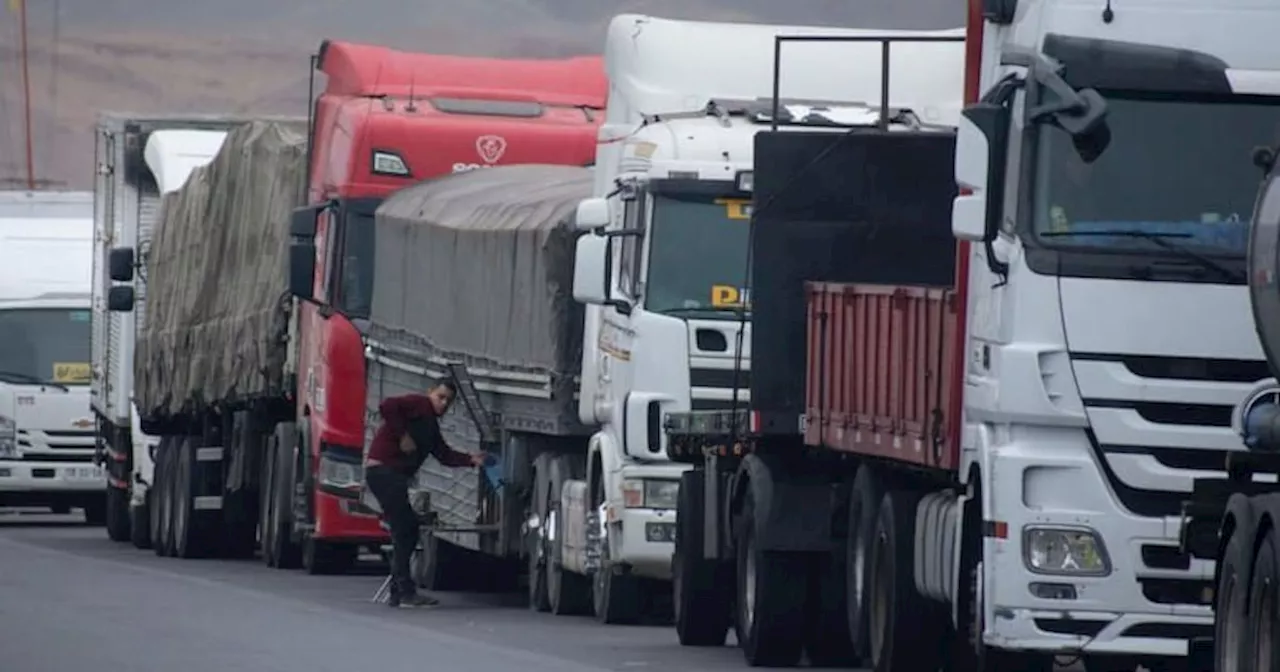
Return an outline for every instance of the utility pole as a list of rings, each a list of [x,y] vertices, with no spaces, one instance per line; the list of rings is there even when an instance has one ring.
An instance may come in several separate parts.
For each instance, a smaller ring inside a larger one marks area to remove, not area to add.
[[[34,191],[36,187],[34,164],[32,120],[31,85],[29,63],[27,2],[23,0],[16,0],[18,5],[20,28],[20,53],[24,94],[24,116],[25,152],[27,183],[28,190]]]

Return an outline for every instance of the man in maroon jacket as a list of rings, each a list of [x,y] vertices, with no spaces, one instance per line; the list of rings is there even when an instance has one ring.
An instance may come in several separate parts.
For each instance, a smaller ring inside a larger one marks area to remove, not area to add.
[[[469,454],[453,450],[443,441],[438,420],[448,409],[456,395],[456,388],[450,380],[433,385],[425,394],[410,394],[384,399],[379,407],[383,423],[377,430],[369,449],[365,464],[365,481],[378,501],[390,528],[393,545],[392,566],[391,606],[429,606],[439,603],[433,597],[418,594],[410,569],[410,558],[419,542],[419,520],[409,500],[409,485],[429,454],[443,465],[453,467],[481,466],[485,463],[483,454]]]

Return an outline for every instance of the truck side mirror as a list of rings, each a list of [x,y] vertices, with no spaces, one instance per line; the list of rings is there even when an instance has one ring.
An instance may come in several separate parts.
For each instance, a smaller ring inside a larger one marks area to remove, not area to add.
[[[610,251],[609,238],[603,235],[592,233],[587,233],[577,238],[575,254],[573,284],[573,295],[575,300],[586,305],[604,305],[608,300],[608,259]]]
[[[291,295],[300,300],[314,302],[314,281],[317,249],[314,241],[316,233],[319,214],[326,206],[310,206],[294,209],[291,214],[289,232],[292,240],[289,249],[289,290]]]
[[[587,305],[611,306],[624,316],[632,314],[632,305],[625,300],[612,298],[610,288],[612,272],[611,236],[594,233],[586,233],[577,239],[575,254],[573,292],[575,300]]]
[[[133,280],[135,260],[134,249],[129,247],[112,248],[108,254],[108,269],[110,280],[118,282],[128,282]]]
[[[576,208],[575,225],[578,230],[593,230],[607,227],[610,222],[610,214],[607,200],[603,198],[590,198],[581,200]]]
[[[953,234],[957,239],[979,242],[993,242],[999,234],[1001,210],[1003,200],[1011,114],[1009,106],[1003,102],[989,102],[983,101],[968,106],[963,110],[961,123],[957,135],[957,180],[962,190],[953,203],[952,224]]]
[[[126,285],[119,285],[109,288],[107,296],[107,308],[109,312],[132,312],[135,302],[135,293],[133,287]]]
[[[314,301],[314,283],[316,247],[313,242],[294,241],[290,244],[289,253],[289,290],[292,296],[303,301]]]

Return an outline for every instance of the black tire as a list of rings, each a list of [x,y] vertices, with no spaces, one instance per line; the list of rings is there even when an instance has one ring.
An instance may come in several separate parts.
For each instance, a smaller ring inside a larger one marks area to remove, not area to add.
[[[535,459],[533,473],[533,491],[529,505],[530,512],[539,522],[537,528],[530,527],[526,533],[528,595],[529,609],[539,612],[550,612],[551,606],[547,583],[549,559],[549,550],[541,534],[543,526],[547,524],[549,482],[547,478],[550,468],[550,454],[542,454]]]
[[[275,545],[274,540],[274,529],[272,525],[274,514],[274,498],[275,449],[275,441],[274,436],[269,439],[264,451],[261,467],[259,482],[259,513],[258,538],[263,562],[269,567],[275,567],[277,561],[274,554]]]
[[[1280,666],[1280,652],[1275,651],[1278,620],[1280,615],[1280,552],[1277,548],[1280,540],[1274,527],[1269,527],[1259,541],[1252,568],[1252,580],[1249,586],[1249,600],[1248,611],[1252,632],[1249,638],[1250,649],[1245,654],[1246,664],[1252,663],[1250,667],[1241,668],[1258,672],[1272,672]],[[1276,508],[1272,505],[1267,508]]]
[[[317,540],[308,536],[302,544],[302,566],[309,575],[333,575],[346,574],[353,569],[358,559],[359,551],[359,546],[352,544],[340,544]]]
[[[733,588],[731,568],[725,563],[703,559],[704,529],[704,493],[706,472],[700,469],[687,471],[682,474],[677,503],[677,526],[672,565],[672,588],[675,625],[681,646],[709,647],[724,646],[733,616]]]
[[[423,530],[421,538],[422,551],[415,554],[412,569],[417,584],[426,591],[437,592],[478,590],[488,587],[483,584],[490,578],[483,575],[485,570],[498,570],[491,558],[479,554],[437,537],[429,530]],[[493,582],[499,581],[498,577],[493,577]]]
[[[1254,557],[1254,543],[1257,533],[1257,514],[1251,500],[1242,494],[1235,494],[1228,500],[1227,511],[1234,514],[1235,526],[1227,538],[1220,552],[1216,569],[1214,620],[1214,670],[1253,670],[1247,653],[1253,651],[1251,627],[1249,623],[1249,587],[1252,576]]]
[[[806,590],[811,559],[807,554],[761,550],[756,543],[757,508],[749,485],[737,520],[735,542],[737,554],[736,577],[737,631],[740,637],[739,644],[749,665],[760,667],[792,667],[798,664],[803,652],[806,625],[802,616],[806,600]],[[747,597],[749,585],[755,602]]]
[[[630,625],[638,622],[641,615],[641,598],[638,578],[625,573],[610,561],[605,546],[602,550],[601,566],[592,576],[592,610],[597,621],[609,625]]]
[[[129,507],[130,494],[128,490],[119,488],[108,483],[105,494],[105,525],[109,539],[116,542],[125,542],[131,539],[131,521]]]
[[[883,482],[879,473],[868,466],[864,465],[857,470],[850,492],[846,537],[846,556],[845,567],[847,574],[845,585],[846,601],[846,618],[852,650],[859,660],[865,660],[869,655],[868,604],[866,587],[870,585],[870,564],[868,560],[881,504],[884,497]]]
[[[840,547],[827,554],[814,559],[815,566],[809,572],[810,578],[805,616],[807,622],[805,650],[811,668],[846,668],[859,667],[861,659],[854,650],[847,618],[847,588],[848,573],[844,548]]]
[[[297,442],[296,429],[292,423],[281,423],[276,426],[272,439],[274,449],[269,453],[273,461],[270,493],[271,501],[268,523],[270,530],[270,566],[280,569],[296,569],[302,567],[302,546],[292,538],[292,529],[294,485],[294,451]]]
[[[547,588],[551,613],[558,615],[582,615],[591,611],[590,580],[586,577],[563,569],[563,532],[566,526],[560,504],[564,484],[576,476],[573,461],[566,456],[556,456],[550,461],[546,484],[548,521],[554,532],[553,538],[549,539],[546,558],[547,572]]]
[[[223,499],[222,521],[224,534],[223,555],[228,558],[241,559],[252,558],[256,549],[260,499],[257,492],[248,488],[242,481],[238,490],[225,492]],[[233,468],[248,469],[240,466],[246,462],[250,464],[263,448],[261,435],[256,429],[249,412],[241,411],[233,416],[230,441],[230,449],[227,453],[227,474]]]
[[[154,517],[150,503],[152,492],[149,488],[142,505],[130,507],[129,514],[131,522],[131,541],[134,547],[138,549],[146,550],[152,548],[152,535],[155,525],[153,521]]]
[[[202,520],[203,516],[195,509],[194,500],[199,466],[196,459],[196,452],[199,446],[199,437],[188,437],[178,446],[173,474],[173,506],[174,548],[176,557],[187,559],[208,557],[210,548],[209,539]]]
[[[166,511],[168,506],[166,490],[167,486],[167,478],[165,473],[171,441],[168,437],[163,437],[159,443],[156,450],[152,481],[149,487],[148,496],[150,503],[151,532],[152,550],[158,556],[166,556],[166,538],[168,522]]]
[[[165,453],[165,458],[163,478],[162,543],[162,554],[166,557],[174,557],[176,553],[175,523],[177,487],[177,475],[178,457],[185,437],[169,437],[169,443]]]
[[[108,513],[108,504],[105,492],[102,498],[86,503],[83,509],[86,525],[97,527],[106,525]]]
[[[629,625],[637,623],[641,618],[643,605],[639,578],[629,574],[625,569],[613,562],[606,526],[599,542],[599,566],[591,576],[591,609],[598,622],[609,625]],[[591,509],[586,513],[588,525],[599,525],[594,514],[604,500],[603,483],[598,480],[594,485],[595,489],[588,501]]]
[[[953,668],[958,672],[1052,672],[1055,666],[1054,655],[1049,653],[1009,651],[987,647],[982,640],[982,634],[985,629],[981,579],[983,570],[982,559],[982,503],[981,483],[975,481],[973,491],[963,510],[961,568],[957,610],[961,619],[960,632],[953,632],[952,651]],[[946,627],[949,616],[943,612],[933,617],[943,621],[942,628]]]
[[[946,623],[941,618],[941,606],[922,597],[916,589],[913,572],[916,509],[921,494],[908,490],[888,490],[880,505],[870,563],[868,628],[871,664],[875,672],[910,672],[939,669],[945,648],[935,643],[946,640]],[[922,646],[921,642],[936,642],[930,646]]]

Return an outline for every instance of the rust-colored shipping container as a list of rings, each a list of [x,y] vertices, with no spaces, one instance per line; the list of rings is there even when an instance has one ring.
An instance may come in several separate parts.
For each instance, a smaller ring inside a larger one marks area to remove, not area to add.
[[[807,327],[806,409],[805,440],[808,445],[902,461],[934,469],[953,470],[958,466],[959,451],[953,424],[959,420],[950,401],[957,328],[957,303],[952,289],[862,284],[807,283]]]

